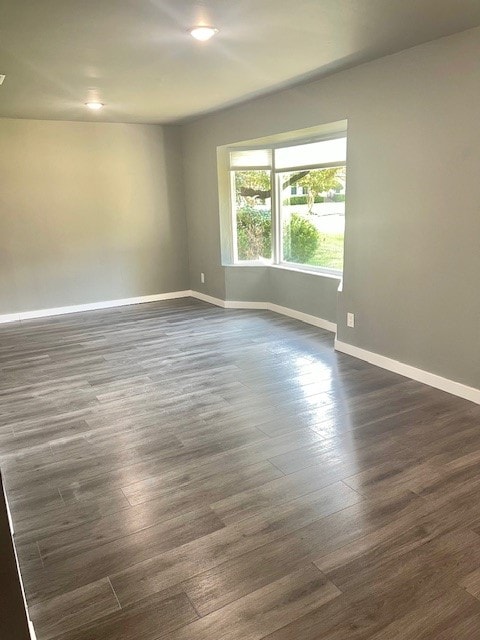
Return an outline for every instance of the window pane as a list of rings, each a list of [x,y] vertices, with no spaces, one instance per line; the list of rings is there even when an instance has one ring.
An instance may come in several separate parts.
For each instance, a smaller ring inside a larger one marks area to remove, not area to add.
[[[236,251],[237,259],[241,261],[256,260],[270,261],[272,253],[272,227],[271,204],[271,176],[270,171],[258,170],[249,170],[247,171],[238,171],[233,173],[235,199],[233,205],[236,234]]]
[[[337,168],[319,169],[278,174],[279,188],[282,195],[280,203],[282,235],[282,258],[284,262],[315,266],[338,270],[343,270],[346,167]],[[293,186],[303,188],[304,195],[292,195]]]
[[[346,162],[346,137],[336,139],[326,140],[314,143],[300,145],[276,149],[275,153],[275,161],[276,169],[291,168],[318,164],[342,162]]]
[[[233,169],[237,167],[254,167],[261,168],[259,167],[271,168],[271,157],[272,153],[270,149],[262,149],[260,150],[248,150],[230,151],[230,167]]]

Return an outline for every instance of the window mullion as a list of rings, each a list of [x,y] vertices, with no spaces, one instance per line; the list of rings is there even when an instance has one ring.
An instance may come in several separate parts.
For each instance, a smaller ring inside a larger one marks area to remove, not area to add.
[[[282,217],[281,213],[282,193],[281,174],[275,172],[274,181],[275,179],[276,208],[275,212],[276,216],[276,226],[277,232],[276,236],[277,248],[277,255],[276,264],[280,264],[283,260],[282,232]]]
[[[278,176],[275,171],[275,150],[273,150],[272,157],[271,183],[272,223],[273,253],[272,251],[273,264],[280,264],[281,260],[281,231],[280,210],[281,194],[279,191],[279,187]]]
[[[238,246],[237,231],[236,208],[236,194],[235,175],[235,171],[230,171],[230,202],[232,231],[233,241],[233,262],[238,264]]]

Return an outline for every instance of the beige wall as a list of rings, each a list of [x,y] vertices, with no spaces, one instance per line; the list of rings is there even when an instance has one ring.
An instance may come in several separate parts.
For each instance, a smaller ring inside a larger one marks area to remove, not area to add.
[[[475,387],[480,386],[480,129],[478,125],[480,28],[447,37],[311,83],[205,117],[184,127],[183,137],[191,286],[212,295],[249,299],[249,287],[255,298],[267,300],[275,292],[277,304],[292,305],[306,313],[327,314],[338,301],[337,321],[340,340]],[[216,163],[217,146],[342,120],[348,119],[348,169],[345,266],[343,292],[338,298],[334,287],[312,287],[311,276],[275,272],[275,288],[260,272],[221,266]],[[346,328],[346,310],[356,313],[356,329]],[[199,271],[206,273],[206,285],[199,285]]]
[[[154,294],[188,288],[188,262],[180,148],[177,127],[59,122],[0,119],[0,314]]]

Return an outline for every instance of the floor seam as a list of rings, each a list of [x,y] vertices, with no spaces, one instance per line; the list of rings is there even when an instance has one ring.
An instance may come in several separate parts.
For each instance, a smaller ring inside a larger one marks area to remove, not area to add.
[[[111,580],[109,576],[107,576],[107,579],[113,593],[117,602],[119,609],[122,610],[122,607],[119,600],[115,590],[112,584]]]
[[[45,568],[45,566],[42,554],[40,548],[39,543],[40,542],[36,541],[36,544],[38,552],[41,562],[42,568]]]
[[[184,590],[182,592],[186,597],[188,601],[192,607],[199,619],[203,617],[200,613],[195,605],[192,600],[188,593]]]

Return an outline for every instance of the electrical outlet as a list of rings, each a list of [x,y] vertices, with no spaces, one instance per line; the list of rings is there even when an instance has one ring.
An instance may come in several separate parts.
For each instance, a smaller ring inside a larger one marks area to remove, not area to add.
[[[355,324],[355,317],[354,313],[348,312],[347,315],[347,326],[351,328],[354,328]]]
[[[202,271],[200,275],[201,283],[205,283],[205,275]]]

